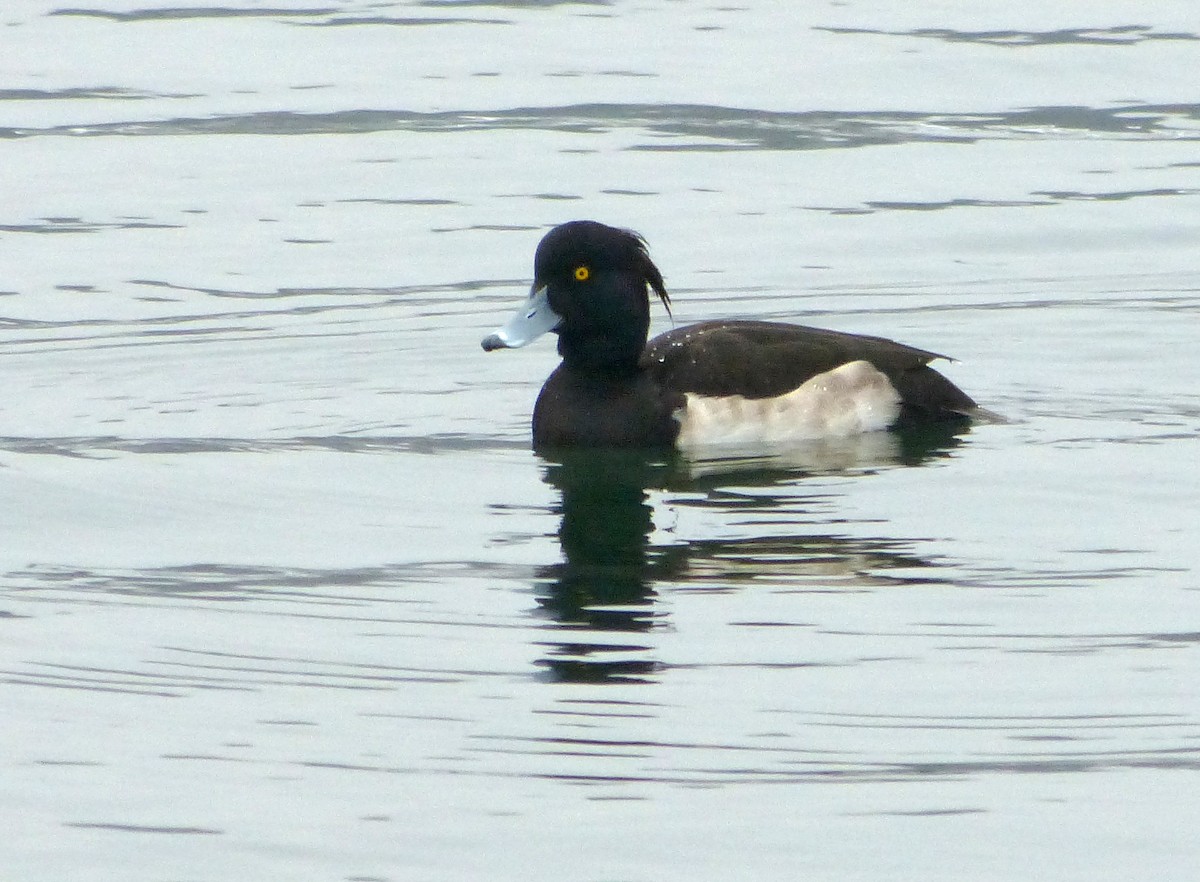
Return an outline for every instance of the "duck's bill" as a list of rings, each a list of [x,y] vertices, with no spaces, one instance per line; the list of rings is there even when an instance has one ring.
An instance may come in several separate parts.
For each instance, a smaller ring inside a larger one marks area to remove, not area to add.
[[[501,348],[518,348],[527,345],[545,333],[554,330],[562,319],[549,305],[546,288],[542,287],[531,291],[527,300],[505,325],[483,339],[482,346],[484,350],[489,351]]]

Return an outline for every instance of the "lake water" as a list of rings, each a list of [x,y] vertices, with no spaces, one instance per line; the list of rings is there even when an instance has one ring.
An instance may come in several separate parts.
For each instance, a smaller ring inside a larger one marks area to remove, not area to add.
[[[21,0],[0,10],[0,394],[0,875],[11,880],[742,880],[1191,880],[1200,861],[1200,553],[1196,527],[1200,498],[1200,264],[1200,22],[1192,2],[692,4],[346,0],[167,6],[148,0]],[[627,455],[542,460],[528,450],[531,403],[555,361],[552,342],[486,355],[478,343],[524,297],[536,242],[550,225],[584,216],[642,231],[674,295],[676,321],[762,316],[882,335],[959,357],[944,372],[1002,419],[956,435],[887,436],[764,457],[686,465]]]

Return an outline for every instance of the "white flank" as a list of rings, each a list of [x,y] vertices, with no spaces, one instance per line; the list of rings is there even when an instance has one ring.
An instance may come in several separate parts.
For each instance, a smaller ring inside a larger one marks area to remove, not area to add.
[[[812,440],[847,437],[886,429],[900,413],[900,396],[885,375],[868,362],[859,359],[814,377],[792,391],[773,398],[749,399],[742,396],[708,397],[687,393],[685,406],[675,414],[681,425],[677,446],[685,452],[716,445],[779,445]]]

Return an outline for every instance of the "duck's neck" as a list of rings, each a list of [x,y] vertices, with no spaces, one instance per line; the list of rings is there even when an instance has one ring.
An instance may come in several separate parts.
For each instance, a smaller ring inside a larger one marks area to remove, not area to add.
[[[568,369],[582,373],[617,374],[633,374],[640,370],[639,362],[645,348],[647,336],[645,328],[635,326],[622,328],[606,328],[599,332],[580,334],[564,330],[559,333],[558,351]]]

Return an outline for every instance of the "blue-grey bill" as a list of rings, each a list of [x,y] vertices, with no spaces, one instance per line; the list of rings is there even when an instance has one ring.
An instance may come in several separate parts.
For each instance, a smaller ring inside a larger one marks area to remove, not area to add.
[[[546,288],[542,287],[531,292],[527,300],[505,325],[483,339],[482,346],[484,350],[489,351],[501,348],[518,348],[527,345],[543,334],[554,329],[561,321],[560,316],[552,310],[548,302]]]

